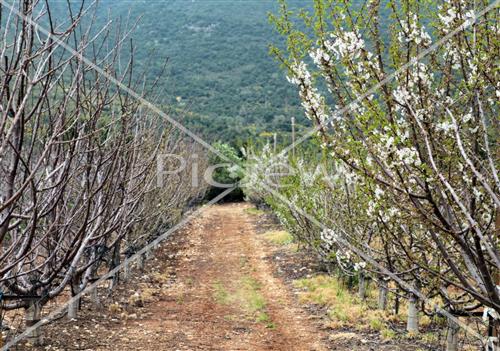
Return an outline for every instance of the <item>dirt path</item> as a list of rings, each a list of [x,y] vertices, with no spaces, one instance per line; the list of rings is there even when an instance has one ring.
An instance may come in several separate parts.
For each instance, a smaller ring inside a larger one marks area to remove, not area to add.
[[[285,285],[272,275],[272,268],[266,257],[268,248],[255,231],[255,218],[244,210],[250,206],[245,204],[227,204],[209,207],[197,218],[186,232],[187,245],[178,252],[175,283],[163,293],[158,302],[146,306],[144,313],[149,318],[139,321],[127,321],[114,340],[112,350],[323,350],[320,340],[321,336],[311,324],[306,314],[299,308]],[[110,348],[99,348],[106,351]]]

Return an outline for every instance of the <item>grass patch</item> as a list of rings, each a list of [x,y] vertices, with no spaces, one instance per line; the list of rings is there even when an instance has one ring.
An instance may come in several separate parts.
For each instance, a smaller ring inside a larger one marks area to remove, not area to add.
[[[177,296],[176,301],[176,303],[180,305],[184,304],[185,299],[185,295],[183,294],[179,294],[181,295]]]
[[[274,244],[279,245],[287,245],[292,243],[293,242],[293,238],[289,232],[285,231],[269,231],[264,234],[264,238]]]
[[[328,315],[331,321],[330,326],[335,329],[346,327],[352,327],[361,330],[370,330],[381,331],[386,327],[385,316],[385,312],[371,309],[368,304],[362,301],[352,292],[347,289],[344,284],[334,277],[323,275],[319,275],[314,277],[305,279],[301,279],[294,282],[295,286],[304,290],[299,296],[301,303],[311,303],[328,307]]]
[[[439,342],[439,337],[436,333],[428,332],[429,333],[424,333],[424,334],[420,336],[423,341],[428,344],[435,344]]]
[[[258,322],[265,323],[270,322],[270,318],[268,314],[265,312],[261,312],[257,315],[256,320]]]
[[[263,215],[265,212],[254,207],[250,207],[252,208],[248,208],[244,209],[245,212],[252,215]]]
[[[240,303],[241,307],[248,313],[253,315],[264,310],[266,306],[265,298],[260,293],[261,286],[259,282],[251,277],[246,276],[241,279],[239,283],[239,287],[235,294],[236,301]]]
[[[270,322],[266,324],[266,328],[273,330],[277,328],[276,327],[275,323],[271,322]]]
[[[238,287],[233,290],[227,290],[221,282],[217,282],[213,284],[214,293],[213,294],[217,303],[222,304],[237,304],[248,318],[253,319],[257,322],[266,324],[266,327],[271,328],[275,327],[266,311],[266,303],[265,299],[261,293],[262,286],[257,280],[249,276],[244,276],[237,282],[234,284]]]
[[[376,331],[380,331],[385,327],[385,323],[381,319],[375,318],[374,318],[370,320],[370,327],[371,329]]]
[[[153,282],[161,284],[166,283],[169,281],[170,277],[169,272],[162,272],[164,273],[157,272],[153,272],[151,275],[152,280]]]
[[[186,285],[189,287],[193,287],[195,282],[194,280],[195,279],[191,277],[187,277],[186,280]]]
[[[249,261],[247,257],[245,256],[243,256],[239,258],[240,267],[243,268],[245,268],[247,265]]]
[[[396,336],[395,330],[394,332],[393,330],[386,328],[384,328],[381,332],[380,334],[383,340],[393,340]]]
[[[213,284],[214,292],[214,297],[217,303],[222,304],[227,304],[231,302],[230,300],[230,296],[229,294],[221,282],[217,282]]]

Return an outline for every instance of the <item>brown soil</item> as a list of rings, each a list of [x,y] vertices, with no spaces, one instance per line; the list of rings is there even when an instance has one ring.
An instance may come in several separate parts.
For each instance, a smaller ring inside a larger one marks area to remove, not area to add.
[[[282,279],[274,274],[276,268],[273,264],[273,250],[258,233],[258,218],[244,211],[251,205],[243,204],[226,204],[208,207],[191,223],[158,249],[144,273],[138,273],[127,283],[121,285],[105,302],[106,308],[96,309],[88,307],[91,302],[84,300],[84,307],[78,320],[65,322],[61,320],[44,327],[44,346],[40,350],[292,350],[302,351],[327,349],[323,343],[327,334],[318,328],[315,317],[298,305],[291,289]],[[257,294],[266,302],[258,311],[252,310],[230,296],[241,288],[243,276],[258,284]],[[99,293],[105,294],[103,286]],[[261,314],[267,317],[258,319]]]

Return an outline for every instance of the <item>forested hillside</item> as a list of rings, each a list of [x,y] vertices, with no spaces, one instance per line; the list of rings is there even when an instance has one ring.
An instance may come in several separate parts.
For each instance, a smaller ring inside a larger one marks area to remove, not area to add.
[[[278,35],[268,23],[267,14],[278,9],[277,1],[113,1],[103,1],[100,8],[112,8],[112,17],[134,20],[140,18],[132,37],[136,46],[136,65],[147,65],[148,78],[150,82],[162,72],[164,59],[168,58],[165,74],[159,82],[161,97],[177,118],[183,118],[186,126],[212,140],[236,141],[267,132],[290,130],[290,117],[295,116],[301,123],[306,123],[292,87],[285,82],[285,75],[278,65],[268,54],[269,44],[278,42]],[[102,21],[108,11],[101,11]]]

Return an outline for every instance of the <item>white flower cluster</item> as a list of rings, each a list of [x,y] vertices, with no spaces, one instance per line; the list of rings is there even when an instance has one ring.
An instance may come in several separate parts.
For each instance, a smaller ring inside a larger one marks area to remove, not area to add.
[[[430,45],[432,41],[430,35],[426,31],[424,26],[419,26],[417,14],[409,14],[408,22],[400,22],[403,30],[398,33],[398,39],[400,43],[404,43],[413,42],[418,45],[422,44],[422,45],[426,46]]]
[[[352,256],[351,252],[348,250],[337,250],[336,253],[337,260],[340,265],[342,265],[342,263],[350,263]]]
[[[439,6],[438,9],[440,12],[438,15],[444,33],[449,33],[452,29],[456,28],[460,25],[471,25],[476,19],[476,14],[474,10],[467,8],[466,2],[462,0],[457,3],[456,1],[452,2],[447,0],[444,6]],[[465,48],[460,44],[452,40],[443,44],[443,58],[451,63],[452,69],[456,70],[460,69],[462,64],[466,62],[468,66],[466,70],[470,77],[467,79],[476,79],[478,68],[477,62],[472,59],[469,48]],[[466,61],[462,59],[466,57]]]
[[[301,165],[298,165],[298,170],[301,175],[300,181],[301,183],[302,188],[306,189],[314,186],[314,184],[317,180],[321,174],[321,169],[317,169],[313,171],[310,171],[304,167],[301,167]]]
[[[403,147],[397,150],[396,151],[396,155],[401,162],[407,165],[413,165],[417,166],[417,167],[421,165],[421,161],[420,160],[419,155],[415,147]]]
[[[451,64],[452,69],[456,70],[460,69],[461,65],[460,52],[455,44],[450,42],[446,42],[443,47],[444,47],[443,54],[443,59],[445,60],[449,60]]]
[[[331,57],[330,55],[321,48],[317,48],[312,50],[309,54],[315,64],[320,67],[324,66],[324,63],[328,63],[330,61]]]
[[[445,11],[442,12],[444,13],[439,13],[438,16],[441,22],[444,26],[443,25],[445,31],[448,32],[450,26],[458,19],[459,19],[459,15],[455,8],[454,7],[450,7]],[[441,10],[441,7],[437,9]]]
[[[335,170],[334,174],[328,179],[330,180],[337,183],[344,184],[353,185],[359,181],[359,176],[350,168],[346,167],[346,165],[342,162],[336,162],[335,166]]]
[[[375,188],[374,194],[376,199],[380,199],[385,194],[384,190],[377,185]]]
[[[323,123],[329,119],[329,114],[323,97],[313,85],[310,72],[308,71],[307,66],[304,62],[297,62],[292,65],[291,69],[293,76],[287,78],[289,82],[298,86],[300,91],[299,94],[305,111],[306,117],[312,120],[317,118],[320,123]]]
[[[293,71],[293,76],[291,77],[287,76],[287,80],[291,83],[295,85],[300,86],[301,84],[306,85],[312,85],[311,75],[307,68],[307,65],[303,62],[295,62],[291,68],[292,73]]]
[[[362,270],[366,268],[366,262],[361,261],[361,262],[358,263],[358,262],[355,263],[353,269],[354,267],[354,271],[357,271],[355,272]]]
[[[437,124],[436,125],[436,129],[443,132],[445,134],[449,134],[453,132],[456,128],[456,125],[450,120],[446,120]]]
[[[326,243],[330,248],[334,246],[337,242],[339,237],[337,233],[331,229],[324,229],[321,233],[320,237],[321,237],[322,242]]]
[[[450,32],[453,28],[453,24],[461,25],[459,24],[470,25],[475,21],[476,15],[473,9],[465,11],[462,16],[462,13],[466,7],[466,3],[464,1],[460,1],[459,4],[453,3],[449,1],[445,1],[446,5],[446,10],[444,6],[439,6],[438,9],[441,13],[437,14],[443,26],[443,31],[446,33]],[[459,10],[462,9],[462,11]]]
[[[395,100],[398,104],[412,106],[417,119],[421,120],[426,114],[433,115],[431,110],[433,106],[428,106],[424,111],[414,108],[420,105],[420,98],[422,95],[422,90],[425,89],[431,93],[434,80],[434,74],[432,73],[427,65],[421,62],[418,62],[409,67],[406,72],[402,72],[396,79],[399,84],[395,88],[392,93]],[[397,112],[405,113],[404,109],[397,105],[396,108]]]
[[[331,38],[334,40],[329,40],[325,41],[325,45],[328,50],[335,55],[337,59],[346,58],[356,59],[360,57],[361,51],[365,46],[365,42],[358,33],[351,31],[349,32],[339,32],[337,35],[331,34]]]
[[[383,222],[385,223],[389,223],[392,219],[396,219],[396,221],[400,215],[401,217],[401,212],[398,208],[394,207],[390,207],[385,209],[381,209],[377,212]]]
[[[368,202],[367,215],[371,217],[377,214],[377,202],[372,200],[371,200]]]

